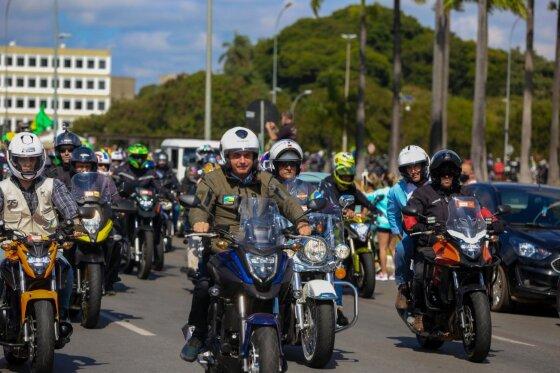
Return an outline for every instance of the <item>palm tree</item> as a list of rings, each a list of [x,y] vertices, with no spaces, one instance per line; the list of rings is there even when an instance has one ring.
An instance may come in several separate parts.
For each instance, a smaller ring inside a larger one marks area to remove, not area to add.
[[[232,42],[224,42],[221,46],[227,50],[219,57],[219,63],[223,63],[225,73],[231,75],[240,75],[249,80],[253,70],[252,66],[253,60],[253,50],[249,37],[235,33],[234,38]]]
[[[534,51],[533,47],[534,31],[534,0],[527,0],[526,37],[525,65],[524,68],[524,84],[523,107],[522,124],[520,177],[520,182],[531,182],[532,180],[529,164],[529,160],[531,147],[532,113],[533,85],[533,74],[534,66],[533,61]]]
[[[549,164],[548,183],[554,185],[558,185],[560,180],[558,159],[559,141],[559,126],[560,104],[560,0],[556,3],[551,1],[549,4],[549,9],[556,10],[557,14],[556,46],[554,80],[552,90],[552,109],[551,132],[549,151]]]
[[[392,116],[389,151],[389,168],[391,172],[397,174],[398,170],[397,160],[399,151],[401,119],[401,104],[400,100],[402,71],[401,52],[401,39],[400,20],[401,16],[400,5],[400,0],[394,0],[393,15],[393,58],[393,97]]]

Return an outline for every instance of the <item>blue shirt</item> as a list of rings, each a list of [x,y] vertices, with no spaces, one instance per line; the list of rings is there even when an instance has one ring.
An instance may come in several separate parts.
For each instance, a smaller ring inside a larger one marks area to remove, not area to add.
[[[375,206],[381,213],[381,215],[378,215],[376,219],[376,224],[379,228],[386,229],[390,229],[391,227],[389,221],[387,217],[388,203],[388,194],[391,188],[388,186],[377,190],[367,195],[368,200],[373,203],[378,196],[384,197],[378,201]]]
[[[387,216],[392,234],[404,236],[404,231],[402,225],[402,209],[407,203],[412,194],[418,187],[413,183],[409,183],[404,179],[402,179],[390,189],[387,197],[388,199]]]

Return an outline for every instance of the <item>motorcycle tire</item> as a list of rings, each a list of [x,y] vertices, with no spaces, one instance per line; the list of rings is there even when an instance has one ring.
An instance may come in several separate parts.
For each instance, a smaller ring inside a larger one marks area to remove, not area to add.
[[[334,303],[331,301],[310,301],[305,304],[304,318],[309,315],[313,318],[313,322],[310,323],[306,321],[306,324],[315,325],[309,336],[312,340],[308,339],[302,330],[301,342],[306,365],[313,368],[322,368],[326,366],[331,359],[333,353],[335,338],[335,314]]]
[[[30,356],[30,367],[31,372],[52,372],[54,363],[54,346],[55,342],[54,317],[53,306],[51,302],[47,300],[38,300],[33,303],[32,310],[32,322],[34,325],[34,336],[35,346],[33,356]]]
[[[280,347],[276,327],[264,326],[263,327],[259,327],[254,330],[250,338],[249,355],[249,367],[253,368],[253,361],[254,357],[253,350],[257,353],[258,359],[257,363],[259,368],[259,372],[268,373],[275,373],[279,371],[280,363]]]
[[[491,310],[497,312],[503,312],[507,311],[511,309],[511,300],[508,281],[507,276],[504,269],[501,265],[497,265],[496,270],[495,277],[491,287],[492,291],[491,302]]]
[[[436,350],[440,348],[444,343],[444,341],[442,340],[416,335],[417,340],[421,348],[428,350]]]
[[[466,297],[464,305],[465,317],[468,325],[470,323],[475,336],[468,342],[463,331],[463,345],[469,361],[479,363],[485,360],[490,350],[492,333],[490,307],[487,295],[482,292],[472,292]]]
[[[132,273],[135,263],[131,255],[132,255],[131,250],[131,246],[129,242],[127,241],[121,241],[121,265],[123,273],[128,274]]]
[[[142,251],[140,261],[138,264],[138,268],[137,277],[140,279],[147,279],[149,275],[151,270],[154,253],[154,233],[151,231],[141,231],[140,233],[141,235],[140,240]]]
[[[155,252],[153,265],[153,269],[157,271],[162,271],[164,267],[164,261],[165,249],[164,236],[160,236],[160,240],[159,241],[155,247]]]
[[[103,269],[101,264],[97,263],[88,263],[84,268],[84,279],[88,284],[87,289],[88,292],[82,300],[81,309],[82,313],[81,322],[82,326],[88,329],[92,329],[96,327],[98,322],[101,308],[101,302],[103,287]]]
[[[360,254],[361,278],[361,283],[358,284],[358,288],[360,297],[365,298],[373,298],[374,293],[376,284],[375,271],[373,260],[373,253],[364,253]]]
[[[559,316],[560,318],[560,280],[559,278],[557,289],[557,297],[556,308]]]

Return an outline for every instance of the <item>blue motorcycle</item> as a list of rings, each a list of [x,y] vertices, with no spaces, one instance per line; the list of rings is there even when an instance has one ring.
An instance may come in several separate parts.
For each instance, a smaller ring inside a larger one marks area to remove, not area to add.
[[[238,235],[215,228],[213,233],[191,235],[213,239],[212,244],[226,250],[213,256],[209,262],[208,269],[215,283],[209,290],[211,299],[208,316],[209,322],[209,331],[206,343],[208,350],[199,354],[198,361],[209,372],[229,372],[233,371],[254,372],[278,372],[286,370],[286,362],[281,348],[280,317],[280,305],[289,301],[289,291],[292,274],[291,261],[283,251],[286,247],[282,227],[282,219],[275,202],[270,199],[249,197],[241,199],[237,198],[235,203],[239,205],[240,229]],[[183,204],[203,208],[196,196],[182,196],[181,200]]]

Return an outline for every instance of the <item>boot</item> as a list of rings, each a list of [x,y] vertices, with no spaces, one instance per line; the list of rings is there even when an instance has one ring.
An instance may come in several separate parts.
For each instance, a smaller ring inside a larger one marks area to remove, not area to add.
[[[194,362],[197,358],[200,351],[203,345],[202,341],[196,336],[192,336],[185,344],[182,349],[180,354],[180,358],[188,362]]]
[[[406,283],[404,284],[399,285],[396,299],[395,304],[396,309],[401,310],[403,310],[408,309],[409,305],[409,295],[410,293],[408,285]]]

